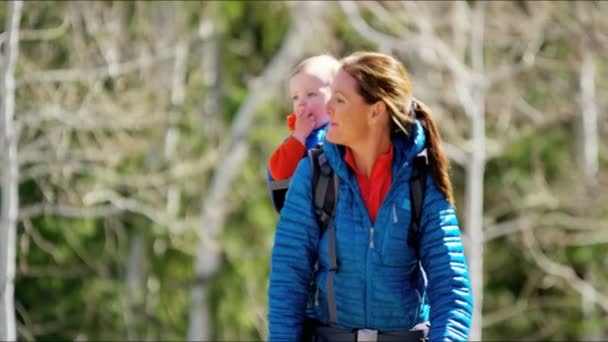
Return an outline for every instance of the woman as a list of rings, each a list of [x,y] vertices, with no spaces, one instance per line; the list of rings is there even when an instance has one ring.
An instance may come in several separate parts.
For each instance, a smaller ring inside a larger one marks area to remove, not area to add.
[[[301,161],[292,180],[278,224],[272,254],[269,294],[269,331],[271,340],[311,340],[311,334],[316,341],[354,340],[419,340],[421,336],[410,331],[428,320],[430,324],[427,337],[430,341],[467,339],[472,310],[472,301],[468,273],[453,203],[452,189],[448,174],[448,161],[441,147],[440,137],[427,106],[414,98],[409,78],[403,66],[394,58],[380,53],[360,52],[344,58],[332,84],[332,95],[327,107],[330,122],[323,150],[329,164],[338,177],[337,199],[333,219],[333,229],[326,229],[321,237],[313,207],[310,159],[305,158]],[[412,219],[409,180],[413,171],[413,159],[426,149],[429,170],[420,224],[419,250],[414,250],[407,242]],[[336,271],[329,267],[328,245],[335,235],[335,248],[338,267]],[[418,269],[418,256],[424,271]],[[426,291],[420,284],[428,282]]]

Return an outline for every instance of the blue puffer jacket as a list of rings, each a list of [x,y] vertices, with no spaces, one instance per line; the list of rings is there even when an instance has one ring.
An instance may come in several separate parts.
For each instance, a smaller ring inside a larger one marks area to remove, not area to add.
[[[409,180],[413,158],[423,149],[425,138],[422,127],[417,122],[410,137],[400,136],[394,139],[393,182],[379,210],[375,224],[372,224],[361,196],[356,178],[343,159],[344,149],[327,141],[324,148],[329,163],[339,177],[338,201],[335,212],[338,270],[335,277],[335,288],[338,325],[346,329],[366,328],[387,331],[408,330],[425,318],[420,314],[421,300],[417,288],[415,251],[407,245],[410,217]],[[320,237],[313,209],[310,161],[306,157],[300,163],[292,180],[278,223],[272,255],[269,294],[269,324],[270,340],[299,341],[305,314],[324,323],[329,322],[325,282],[328,267],[327,236]],[[428,278],[427,294],[430,305],[430,341],[467,340],[472,312],[472,300],[468,271],[455,212],[429,174],[421,222],[420,252],[422,264]],[[318,293],[309,293],[310,283],[313,277]],[[313,267],[318,257],[320,269],[313,275]]]

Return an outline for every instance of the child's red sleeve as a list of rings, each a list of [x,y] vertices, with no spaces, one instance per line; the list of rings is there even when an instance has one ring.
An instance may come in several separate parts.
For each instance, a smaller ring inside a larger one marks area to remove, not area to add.
[[[269,162],[269,170],[271,175],[274,180],[282,180],[290,178],[295,171],[299,162],[302,158],[307,148],[302,143],[292,136],[290,136],[287,140],[280,145],[271,156]]]

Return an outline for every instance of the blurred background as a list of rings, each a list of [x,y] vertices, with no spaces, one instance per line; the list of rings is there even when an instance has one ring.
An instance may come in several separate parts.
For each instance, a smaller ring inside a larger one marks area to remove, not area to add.
[[[608,20],[608,2],[479,1],[413,2],[387,1],[328,2],[210,1],[29,1],[0,3],[2,127],[1,136],[2,206],[0,226],[1,287],[0,340],[265,340],[269,262],[277,218],[266,185],[266,163],[273,150],[289,133],[284,119],[291,109],[287,90],[289,70],[305,57],[326,52],[340,58],[360,49],[389,53],[404,63],[412,78],[415,95],[432,108],[451,161],[456,203],[473,283],[476,311],[471,341],[608,340]]]

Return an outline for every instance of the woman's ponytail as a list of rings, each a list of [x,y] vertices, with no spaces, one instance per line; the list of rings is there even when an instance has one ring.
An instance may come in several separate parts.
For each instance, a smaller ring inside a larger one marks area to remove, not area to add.
[[[443,150],[441,137],[436,125],[432,119],[429,107],[415,98],[412,105],[415,117],[420,123],[424,129],[427,140],[426,148],[431,173],[439,189],[447,198],[450,204],[455,205],[452,186],[449,176],[450,166],[449,160]]]

